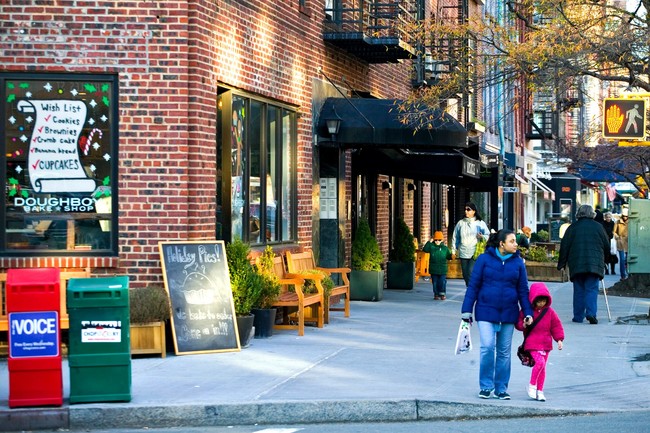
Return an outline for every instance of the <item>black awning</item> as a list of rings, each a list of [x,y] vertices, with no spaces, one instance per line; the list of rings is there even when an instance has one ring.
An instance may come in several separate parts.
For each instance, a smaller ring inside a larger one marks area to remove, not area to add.
[[[471,176],[464,174],[463,165],[466,161],[474,162],[476,167],[480,166],[479,161],[464,153],[455,150],[430,152],[406,152],[400,149],[389,149],[385,148],[375,149],[365,147],[353,152],[353,165],[356,171],[363,173],[374,173],[436,183],[464,186],[476,191],[489,191],[497,187],[498,168],[481,168],[477,176]]]
[[[417,130],[415,126],[406,124],[399,120],[404,116],[397,106],[402,102],[394,99],[328,98],[321,109],[317,126],[318,135],[327,139],[331,138],[326,125],[326,120],[330,118],[337,118],[341,119],[339,132],[336,137],[337,144],[345,148],[360,148],[368,146],[376,148],[396,148],[413,151],[419,151],[435,149],[468,148],[467,130],[452,116],[440,109],[427,109],[426,118],[431,120],[428,125]]]

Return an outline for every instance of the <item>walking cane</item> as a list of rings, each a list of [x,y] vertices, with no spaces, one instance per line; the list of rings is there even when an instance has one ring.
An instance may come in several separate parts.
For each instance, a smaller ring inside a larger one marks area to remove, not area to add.
[[[609,306],[607,294],[605,286],[604,279],[602,279],[601,282],[605,300],[608,316],[609,321],[611,322],[612,318],[611,317],[610,307]]]

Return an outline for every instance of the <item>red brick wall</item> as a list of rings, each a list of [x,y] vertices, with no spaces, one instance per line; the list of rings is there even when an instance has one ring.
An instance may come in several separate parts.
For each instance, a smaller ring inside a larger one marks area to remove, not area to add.
[[[87,261],[89,265],[108,263],[111,268],[100,272],[127,273],[135,286],[162,279],[157,244],[160,240],[214,239],[215,227],[216,125],[216,92],[220,83],[296,106],[302,114],[298,123],[298,235],[301,246],[312,247],[312,81],[324,78],[319,68],[339,86],[369,92],[378,97],[405,97],[409,89],[409,62],[372,66],[322,42],[323,1],[310,1],[308,14],[299,12],[297,2],[271,2],[263,1],[227,2],[222,0],[126,2],[81,1],[63,0],[36,5],[22,0],[4,0],[0,17],[0,70],[34,72],[111,73],[119,75],[120,88],[119,189],[119,260]],[[379,228],[387,228],[387,208],[381,206]],[[29,262],[35,266],[48,261]]]

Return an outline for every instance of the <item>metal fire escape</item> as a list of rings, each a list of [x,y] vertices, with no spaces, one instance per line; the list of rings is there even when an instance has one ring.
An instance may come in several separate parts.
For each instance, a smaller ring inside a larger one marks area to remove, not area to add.
[[[459,99],[463,110],[459,114],[458,120],[466,124],[470,119],[469,106],[473,91],[473,68],[475,45],[469,37],[455,38],[431,34],[425,43],[418,45],[418,56],[414,63],[412,85],[416,87],[423,86],[434,86],[444,81],[446,76],[453,71],[464,75],[456,89],[451,91],[448,97]],[[432,16],[433,20],[446,25],[463,25],[469,20],[469,9],[468,0],[456,0],[454,4],[450,3],[440,6]]]
[[[401,0],[397,1],[379,0],[375,1],[361,0],[325,0],[325,18],[323,33],[323,39],[327,42],[344,50],[353,55],[370,63],[396,63],[403,59],[408,59],[415,56],[415,50],[407,30],[406,26],[415,22],[417,18],[418,6],[423,0]]]

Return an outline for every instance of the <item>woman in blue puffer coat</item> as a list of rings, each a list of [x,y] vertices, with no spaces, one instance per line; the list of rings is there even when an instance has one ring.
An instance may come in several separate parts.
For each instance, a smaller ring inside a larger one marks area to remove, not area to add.
[[[526,323],[531,323],[533,311],[529,299],[528,281],[525,265],[519,254],[515,233],[509,230],[501,230],[490,236],[485,253],[479,256],[475,264],[465,296],[461,311],[463,320],[471,321],[473,313],[477,321],[480,337],[480,370],[479,374],[480,398],[490,398],[494,391],[494,398],[506,400],[511,399],[507,392],[511,369],[511,348],[514,326],[518,319],[520,309],[524,311]]]

